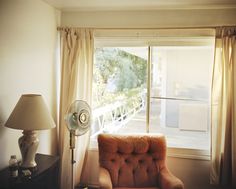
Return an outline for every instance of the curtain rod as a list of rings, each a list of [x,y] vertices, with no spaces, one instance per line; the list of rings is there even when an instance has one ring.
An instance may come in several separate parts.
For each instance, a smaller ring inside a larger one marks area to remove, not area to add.
[[[174,29],[214,29],[226,27],[236,27],[236,25],[224,25],[222,26],[194,26],[178,27],[163,27],[147,28],[116,28],[100,27],[67,27],[69,26],[61,27],[57,27],[57,30],[62,30],[67,28],[80,29],[86,29],[103,30],[152,30],[159,29],[157,30]]]

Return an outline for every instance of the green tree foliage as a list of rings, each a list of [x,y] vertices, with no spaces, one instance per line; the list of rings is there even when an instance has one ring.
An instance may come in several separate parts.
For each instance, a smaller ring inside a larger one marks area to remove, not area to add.
[[[146,70],[147,66],[146,61],[144,59],[134,55],[118,49],[119,48],[97,48],[95,52],[95,61],[94,78],[95,82],[107,84],[108,80],[116,82],[117,86],[117,91],[122,91],[126,89],[129,89],[141,86],[141,85],[145,84],[146,78]]]
[[[146,83],[147,72],[146,74],[147,64],[146,60],[142,58],[129,53],[119,49],[120,48],[114,48],[108,47],[110,48],[96,48],[95,52],[94,73],[94,79],[93,86],[94,92],[97,92],[93,96],[95,95],[97,99],[95,100],[100,104],[107,103],[121,96],[126,96],[126,99],[129,95],[129,93],[133,94],[135,90],[136,95],[145,85]],[[108,88],[109,83],[116,87],[112,91],[108,91],[107,86]]]
[[[122,73],[121,73],[119,78],[123,78],[128,80],[125,81],[128,81],[126,85],[126,82],[123,82],[121,89],[122,90],[126,88],[130,89],[136,87],[140,87],[140,86],[145,84],[146,82],[147,73],[146,71],[147,67],[147,63],[145,59],[139,57],[121,50],[119,52],[119,56],[122,57],[122,61],[120,61],[124,64],[123,69],[120,69],[124,72]],[[127,74],[129,75],[126,75]]]
[[[118,50],[115,48],[97,48],[95,51],[95,58],[94,71],[95,69],[94,77],[95,81],[105,83],[107,83],[110,76],[111,77],[115,72],[115,70],[118,64]]]

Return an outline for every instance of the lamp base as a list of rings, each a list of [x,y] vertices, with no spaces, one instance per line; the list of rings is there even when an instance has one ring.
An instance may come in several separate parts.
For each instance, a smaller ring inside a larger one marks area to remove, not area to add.
[[[33,168],[37,166],[36,162],[35,161],[35,156],[39,143],[39,139],[38,139],[35,131],[28,131],[24,130],[23,132],[23,136],[19,138],[18,142],[22,157],[22,161],[20,165],[20,167],[25,168]]]

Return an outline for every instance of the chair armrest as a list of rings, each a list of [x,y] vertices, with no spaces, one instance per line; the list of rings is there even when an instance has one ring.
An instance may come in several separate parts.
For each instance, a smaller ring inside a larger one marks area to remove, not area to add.
[[[99,177],[100,189],[112,189],[112,184],[110,175],[107,169],[106,169],[102,167],[100,167],[99,170]]]
[[[184,189],[184,185],[182,181],[170,173],[170,172],[167,168],[163,168],[160,172],[160,183],[161,189]]]

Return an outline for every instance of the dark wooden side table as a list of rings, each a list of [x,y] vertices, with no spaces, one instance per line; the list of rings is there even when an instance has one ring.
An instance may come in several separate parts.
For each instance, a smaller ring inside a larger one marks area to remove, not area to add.
[[[32,173],[31,178],[25,178],[20,175],[20,172],[18,178],[14,179],[10,178],[10,173],[8,168],[6,168],[0,171],[0,189],[59,189],[58,172],[59,174],[59,157],[55,156],[39,154],[36,154],[36,156],[37,170],[36,170]]]

